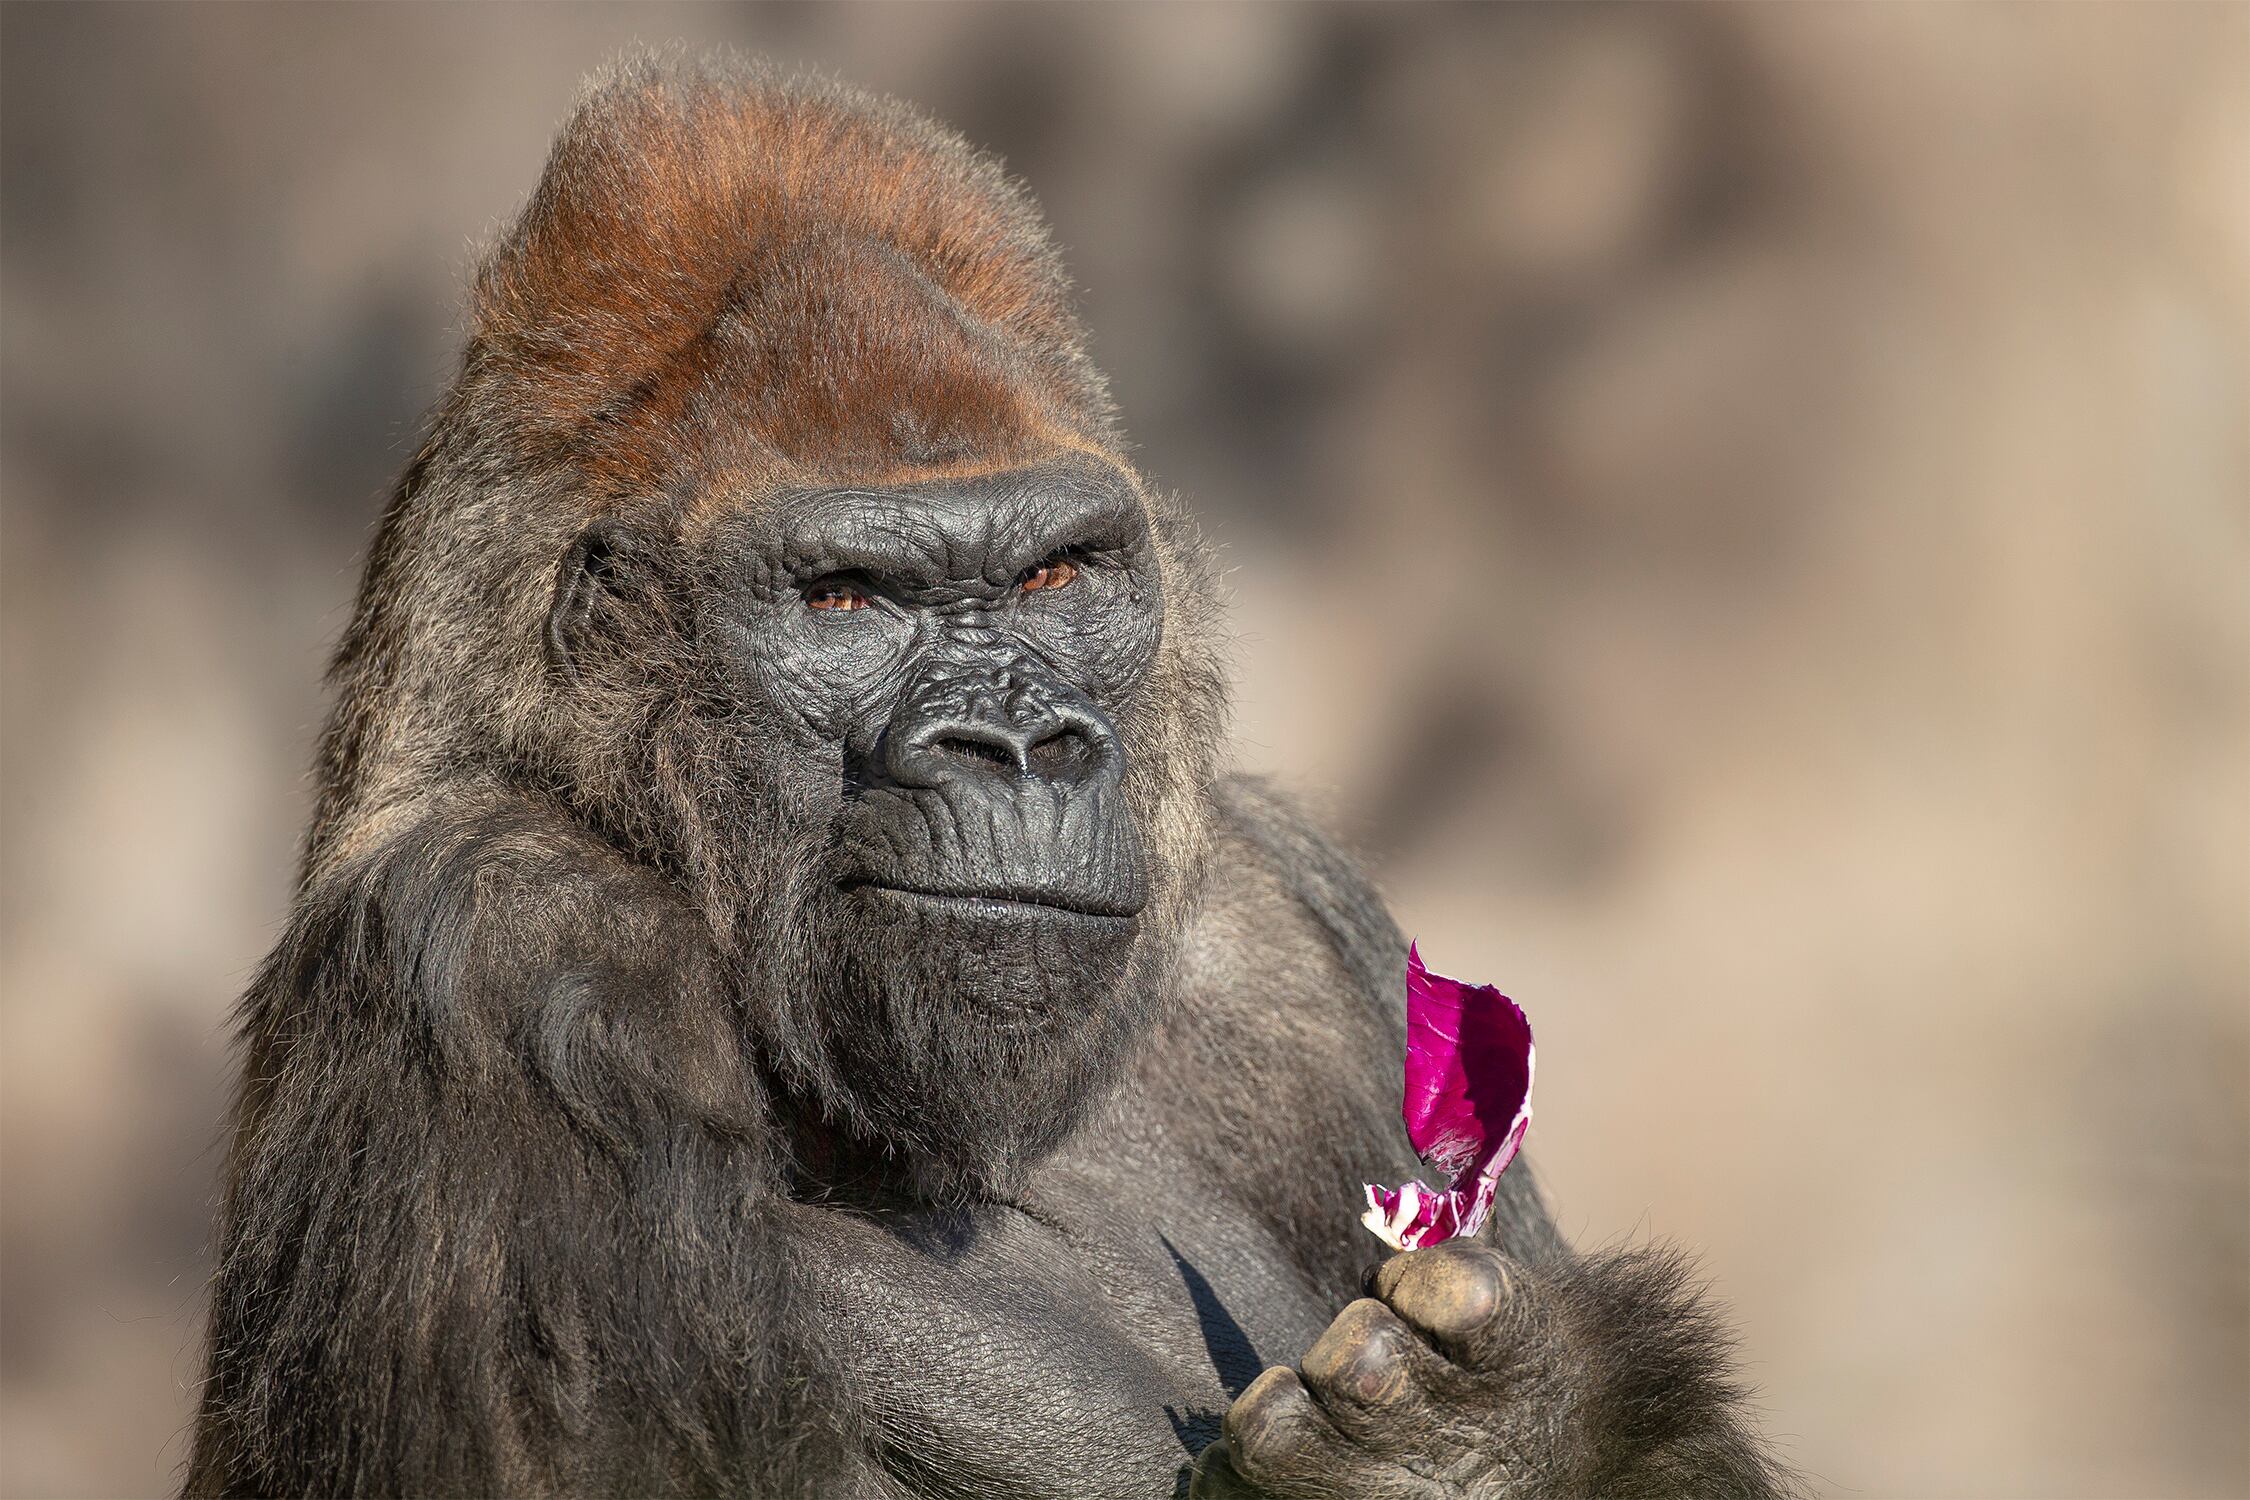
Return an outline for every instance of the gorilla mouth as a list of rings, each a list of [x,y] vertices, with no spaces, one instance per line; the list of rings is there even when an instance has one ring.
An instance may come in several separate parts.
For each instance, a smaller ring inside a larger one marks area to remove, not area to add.
[[[1057,914],[1083,920],[1123,923],[1138,915],[1141,902],[1127,903],[1074,893],[1010,888],[986,889],[942,889],[907,886],[868,879],[842,881],[840,888],[847,892],[869,891],[931,907],[951,910],[965,916],[1005,916],[1039,912]]]

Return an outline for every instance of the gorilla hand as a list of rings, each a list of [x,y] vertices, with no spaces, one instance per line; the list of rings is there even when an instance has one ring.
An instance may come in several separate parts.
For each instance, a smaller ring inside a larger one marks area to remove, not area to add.
[[[1478,1244],[1455,1242],[1440,1248],[1395,1255],[1374,1276],[1376,1294],[1347,1306],[1304,1356],[1299,1369],[1267,1369],[1226,1412],[1222,1440],[1203,1453],[1192,1493],[1195,1497],[1395,1497],[1399,1500],[1527,1493],[1522,1484],[1549,1465],[1543,1450],[1555,1442],[1537,1369],[1524,1369],[1526,1352],[1537,1347],[1538,1300],[1521,1268]]]
[[[1678,1261],[1645,1253],[1529,1266],[1475,1242],[1459,1241],[1390,1258],[1372,1277],[1373,1296],[1350,1303],[1293,1368],[1268,1368],[1225,1414],[1222,1438],[1200,1455],[1191,1494],[1201,1500],[1558,1500],[1564,1497],[1777,1496],[1788,1492],[1733,1414],[1737,1394],[1721,1373],[1722,1344],[1688,1293]]]

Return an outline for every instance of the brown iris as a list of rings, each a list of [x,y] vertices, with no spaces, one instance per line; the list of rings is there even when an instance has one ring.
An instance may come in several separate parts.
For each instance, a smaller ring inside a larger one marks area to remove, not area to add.
[[[870,601],[864,593],[840,583],[823,583],[810,588],[805,596],[808,607],[818,610],[854,610],[866,608]]]
[[[1018,587],[1025,592],[1059,589],[1069,584],[1078,574],[1078,566],[1066,560],[1056,559],[1028,570],[1019,578]]]

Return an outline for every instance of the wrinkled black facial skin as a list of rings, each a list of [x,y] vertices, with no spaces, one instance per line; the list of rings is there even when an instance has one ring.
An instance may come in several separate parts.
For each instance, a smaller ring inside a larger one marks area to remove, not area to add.
[[[1155,996],[1129,974],[1150,885],[1145,841],[1124,791],[1129,753],[1114,716],[1150,673],[1161,637],[1161,579],[1140,499],[1115,470],[1087,461],[896,488],[798,491],[734,516],[666,571],[684,576],[697,656],[712,675],[708,711],[762,727],[737,781],[822,846],[759,916],[745,946],[780,959],[815,987],[798,1008],[819,1034],[818,1065],[780,1083],[799,1103],[806,1172],[851,1178],[891,1174],[925,1197],[992,1189],[1064,1134],[1148,1018]],[[1064,562],[1072,575],[1063,586],[1025,589],[1038,570]]]

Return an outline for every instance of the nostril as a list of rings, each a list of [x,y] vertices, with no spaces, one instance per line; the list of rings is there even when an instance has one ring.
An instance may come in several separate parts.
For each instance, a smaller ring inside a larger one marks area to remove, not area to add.
[[[1085,736],[1074,729],[1063,729],[1040,740],[1030,747],[1026,757],[1027,766],[1033,773],[1051,777],[1075,772],[1082,768],[1092,756],[1092,749]]]
[[[939,736],[930,742],[932,749],[942,753],[985,762],[1011,770],[1017,769],[1016,756],[1008,746],[991,740],[960,734],[947,734]]]

